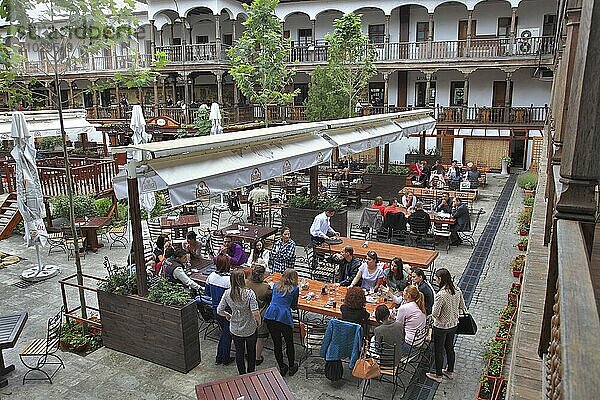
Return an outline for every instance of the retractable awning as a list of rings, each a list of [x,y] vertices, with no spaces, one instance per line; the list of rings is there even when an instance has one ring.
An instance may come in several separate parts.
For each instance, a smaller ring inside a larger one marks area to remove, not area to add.
[[[435,128],[436,120],[430,116],[426,115],[422,115],[415,118],[409,118],[398,121],[397,123],[402,130],[404,135],[409,136],[426,130],[426,134],[430,134],[433,130]]]
[[[174,157],[162,157],[145,162],[149,173],[137,175],[140,193],[168,188],[172,204],[175,206],[193,201],[199,197],[217,194],[253,184],[320,164],[329,159],[335,146],[317,134],[304,134],[278,139],[261,141],[231,148],[226,148],[208,153]],[[127,196],[126,177],[122,176],[114,180],[115,192],[120,199]]]
[[[34,138],[58,136],[61,136],[60,124],[59,120],[58,111],[35,111],[31,112],[24,112],[25,118],[30,131]],[[79,140],[78,135],[85,132],[88,136],[88,140],[93,141],[98,141],[95,127],[86,120],[86,114],[84,110],[65,110],[63,113],[63,120],[66,133],[71,141],[75,141]],[[2,113],[0,116],[0,140],[11,140],[10,134],[12,113]],[[98,140],[102,141],[101,134]]]
[[[340,155],[345,155],[354,154],[390,143],[399,140],[403,135],[402,130],[398,125],[392,122],[388,122],[381,124],[328,130],[322,135],[327,139],[338,147]]]

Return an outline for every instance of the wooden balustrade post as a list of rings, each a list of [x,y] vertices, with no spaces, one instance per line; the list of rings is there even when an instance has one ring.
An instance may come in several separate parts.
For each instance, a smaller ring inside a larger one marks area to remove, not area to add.
[[[427,46],[427,56],[430,60],[432,58],[433,54],[432,41],[433,43],[433,27],[434,21],[433,19],[434,15],[433,13],[429,13],[428,29]]]

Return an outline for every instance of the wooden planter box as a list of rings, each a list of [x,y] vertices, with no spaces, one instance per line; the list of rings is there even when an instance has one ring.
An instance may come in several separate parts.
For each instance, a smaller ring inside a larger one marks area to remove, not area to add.
[[[382,196],[384,200],[388,201],[395,197],[398,197],[398,192],[405,187],[408,175],[382,174],[373,174],[365,173],[363,176],[363,182],[372,185],[370,192],[371,193],[365,197],[373,199],[378,196]]]
[[[290,228],[291,232],[291,237],[297,245],[304,246],[310,244],[310,235],[309,231],[315,216],[323,212],[323,210],[304,209],[284,207],[282,210],[282,225]],[[337,211],[331,219],[332,228],[341,234],[341,236],[347,236],[347,228],[348,224],[347,217],[347,210]]]
[[[421,161],[422,160],[426,160],[428,165],[430,167],[434,165],[436,160],[440,160],[440,162],[442,158],[441,155],[432,155],[412,154],[405,154],[405,164],[416,164],[416,163]]]
[[[480,383],[477,394],[477,399],[480,400],[486,400],[493,399],[493,396],[496,394],[497,390],[498,385],[499,387],[498,378],[488,376],[483,379],[487,379],[489,387],[489,392],[486,392],[482,390],[482,384]]]
[[[180,308],[155,303],[137,295],[123,296],[101,291],[97,291],[101,322],[103,327],[102,336],[104,346],[175,370],[186,374],[201,362],[198,328],[197,306],[194,301],[185,306]]]

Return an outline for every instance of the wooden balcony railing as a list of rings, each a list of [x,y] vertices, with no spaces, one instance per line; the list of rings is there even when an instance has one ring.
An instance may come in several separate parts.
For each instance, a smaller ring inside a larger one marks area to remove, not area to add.
[[[499,38],[424,42],[380,43],[371,45],[375,50],[377,62],[394,62],[428,60],[486,59],[535,57],[552,54],[554,46],[554,37],[544,36],[526,39],[518,38],[514,42],[507,38]],[[176,64],[201,64],[207,62],[228,62],[227,53],[228,45],[214,43],[164,46],[157,46],[156,51],[165,52],[168,62]],[[69,65],[59,64],[59,72],[100,71],[124,70],[135,64],[142,68],[151,67],[152,55],[144,54],[139,57],[131,55],[118,55],[85,57]],[[313,44],[294,45],[290,48],[287,62],[292,63],[307,63],[326,62],[328,58],[328,44],[320,40]],[[49,61],[26,61],[20,66],[19,73],[36,74],[53,72],[53,64]]]
[[[70,163],[73,184],[74,194],[79,195],[95,195],[108,192],[112,189],[112,180],[118,171],[115,162],[110,159],[87,159],[74,157],[69,159]],[[64,159],[60,158],[54,158],[50,159],[42,159],[37,162],[43,196],[51,196],[66,195],[66,172],[64,166]],[[6,178],[9,192],[16,191],[15,164],[11,162],[3,162],[4,177]]]
[[[530,107],[489,107],[485,106],[461,107],[448,107],[438,105],[435,109],[435,116],[438,123],[449,124],[491,124],[530,125],[535,125],[540,126],[544,124],[548,115],[548,106],[540,107],[531,105]]]

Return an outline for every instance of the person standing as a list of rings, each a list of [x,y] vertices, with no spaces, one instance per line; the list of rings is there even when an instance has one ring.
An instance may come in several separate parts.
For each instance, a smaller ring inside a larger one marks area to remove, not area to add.
[[[310,228],[310,232],[311,240],[314,245],[320,245],[327,239],[334,236],[339,238],[340,234],[331,227],[330,218],[334,216],[336,210],[332,207],[327,207],[325,211],[317,215],[314,219],[312,224]]]
[[[440,288],[439,292],[436,294],[432,312],[433,320],[433,333],[435,368],[435,373],[426,372],[426,376],[440,384],[444,374],[450,379],[453,379],[455,363],[454,338],[456,333],[460,312],[467,312],[463,296],[461,290],[454,285],[449,271],[445,268],[440,268],[435,273],[436,282]],[[443,369],[444,354],[446,356],[447,362],[447,368]]]
[[[215,364],[229,365],[234,360],[230,356],[231,341],[230,324],[226,318],[218,314],[217,310],[224,292],[231,287],[230,274],[231,265],[228,256],[221,254],[215,258],[216,271],[212,272],[207,278],[205,286],[205,294],[210,296],[213,310],[213,314],[220,328],[221,332],[217,348]]]
[[[275,357],[277,361],[280,372],[282,376],[288,375],[293,376],[298,370],[298,365],[295,361],[295,352],[293,338],[293,330],[294,324],[291,309],[297,310],[298,304],[299,291],[298,282],[298,274],[294,269],[288,268],[283,273],[278,282],[274,284],[273,289],[272,300],[265,312],[264,318],[273,341]],[[288,364],[284,363],[283,358],[282,337],[286,344],[286,352]]]
[[[268,284],[264,282],[265,267],[261,265],[256,265],[253,269],[250,279],[246,281],[246,286],[254,291],[257,299],[260,313],[263,318],[266,310],[271,301],[272,295],[272,289]],[[264,360],[262,356],[262,351],[265,341],[269,334],[264,318],[258,328],[258,336],[256,344],[256,366],[260,365]]]
[[[225,291],[218,306],[217,311],[218,315],[227,319],[230,324],[230,329],[236,351],[236,362],[239,375],[255,371],[256,358],[257,328],[261,322],[258,304],[254,291],[246,287],[244,273],[243,269],[239,269],[232,272],[230,276],[231,287]],[[244,361],[246,350],[248,353],[248,361],[247,369]],[[229,308],[231,312],[226,311]]]
[[[286,227],[283,227],[281,233],[281,238],[275,242],[271,250],[269,259],[272,272],[282,273],[284,271],[289,268],[294,268],[296,257],[295,250],[296,252],[296,244],[291,238],[290,228]]]

